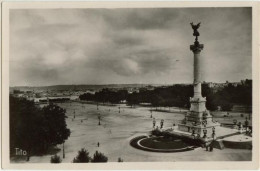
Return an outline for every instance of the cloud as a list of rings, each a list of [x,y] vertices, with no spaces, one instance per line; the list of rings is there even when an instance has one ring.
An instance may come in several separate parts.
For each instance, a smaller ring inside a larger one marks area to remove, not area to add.
[[[179,17],[179,10],[173,10],[169,8],[153,8],[143,9],[137,10],[133,8],[129,8],[125,9],[116,9],[111,12],[113,10],[106,10],[102,11],[102,16],[104,19],[108,24],[110,26],[117,29],[131,29],[144,30],[168,28],[170,27],[172,22]]]
[[[252,68],[251,64],[252,58],[252,29],[251,8],[144,8],[136,9],[128,8],[124,9],[18,9],[10,10],[10,85],[42,85],[65,84],[95,84],[118,83],[180,83],[193,82],[193,55],[189,48],[194,40],[189,22],[202,22],[199,40],[205,47],[201,53],[203,61],[203,79],[207,81],[223,82],[227,80],[239,81],[239,80],[252,77]]]

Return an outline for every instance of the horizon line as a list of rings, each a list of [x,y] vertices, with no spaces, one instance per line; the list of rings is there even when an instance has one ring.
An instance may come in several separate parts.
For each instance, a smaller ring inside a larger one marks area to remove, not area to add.
[[[109,83],[107,84],[61,84],[45,85],[36,86],[34,85],[21,85],[13,86],[9,86],[9,88],[22,87],[43,87],[60,86],[97,86],[114,85],[168,85],[185,84],[194,84],[192,83],[163,83],[165,84],[159,83],[161,84],[157,83]],[[231,82],[227,80],[230,83],[238,83],[242,81],[243,80],[253,80],[251,79],[243,79],[239,81],[233,81]],[[205,81],[206,84],[207,83],[217,83],[221,84],[222,83],[227,83],[225,82],[214,82],[210,81],[210,82]],[[202,82],[200,83],[204,83],[204,81]]]

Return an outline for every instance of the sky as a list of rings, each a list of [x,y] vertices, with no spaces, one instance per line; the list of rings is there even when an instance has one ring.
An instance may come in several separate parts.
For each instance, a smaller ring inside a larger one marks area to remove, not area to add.
[[[189,22],[201,22],[199,42],[205,46],[201,53],[201,59],[202,81],[213,82],[223,82],[227,81],[234,82],[244,79],[252,79],[252,13],[251,8],[136,8],[114,9],[14,9],[10,10],[10,86],[35,86],[83,84],[166,84],[193,83],[193,54],[189,47],[194,42],[193,31]]]

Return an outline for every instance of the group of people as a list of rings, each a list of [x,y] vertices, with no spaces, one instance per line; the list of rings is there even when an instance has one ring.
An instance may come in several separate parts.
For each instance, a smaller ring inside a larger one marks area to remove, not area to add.
[[[238,129],[240,132],[241,133],[245,132],[247,135],[251,135],[252,133],[252,129],[250,129],[249,124],[247,117],[246,118],[244,125],[243,126],[242,122],[239,122],[237,125],[237,120],[235,119],[233,120],[234,126],[233,128],[236,129]]]
[[[246,129],[246,135],[252,136],[252,129],[251,129],[248,127],[244,128]]]

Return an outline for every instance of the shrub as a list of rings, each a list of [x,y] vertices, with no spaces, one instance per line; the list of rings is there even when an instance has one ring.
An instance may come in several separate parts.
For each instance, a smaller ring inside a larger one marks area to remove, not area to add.
[[[59,156],[55,154],[54,156],[51,156],[51,158],[50,162],[53,163],[61,163],[62,160],[61,160],[60,156]]]
[[[233,105],[227,102],[225,104],[224,102],[221,106],[223,111],[231,111],[231,110],[233,106]]]
[[[89,163],[91,160],[90,156],[89,158],[89,153],[86,149],[82,148],[79,152],[78,150],[78,155],[73,159],[73,163]]]
[[[165,132],[163,135],[164,137],[162,138],[168,139],[172,136],[169,132]]]
[[[97,151],[96,151],[93,157],[92,162],[93,163],[103,162],[107,162],[108,160],[108,159],[104,154]]]
[[[123,162],[123,160],[120,156],[118,159],[118,162]]]
[[[158,136],[162,135],[161,131],[157,129],[155,129],[151,131],[151,134],[157,136]]]

